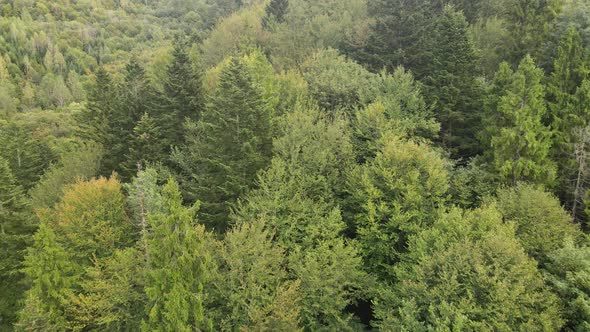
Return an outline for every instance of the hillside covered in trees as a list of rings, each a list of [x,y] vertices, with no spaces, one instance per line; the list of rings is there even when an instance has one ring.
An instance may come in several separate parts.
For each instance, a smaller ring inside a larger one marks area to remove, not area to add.
[[[0,331],[554,331],[590,331],[590,1],[580,0],[0,0]]]

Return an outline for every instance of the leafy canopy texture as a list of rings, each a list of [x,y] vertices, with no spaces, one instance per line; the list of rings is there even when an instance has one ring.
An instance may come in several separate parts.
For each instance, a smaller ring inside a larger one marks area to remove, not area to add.
[[[394,271],[399,282],[391,292],[384,292],[376,308],[377,317],[381,319],[379,326],[386,330],[408,330],[417,331],[440,330],[506,330],[519,331],[542,330],[558,330],[563,324],[556,296],[547,289],[534,261],[528,257],[514,235],[514,228],[503,223],[500,214],[492,204],[473,211],[464,212],[454,208],[434,223],[432,228],[424,230],[411,239],[408,252]]]

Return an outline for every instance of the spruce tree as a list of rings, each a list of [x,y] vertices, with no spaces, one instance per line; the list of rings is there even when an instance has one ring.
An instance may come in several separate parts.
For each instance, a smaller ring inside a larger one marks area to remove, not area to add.
[[[265,15],[262,19],[262,26],[266,29],[271,29],[273,24],[279,24],[283,22],[288,9],[289,4],[289,0],[271,0],[265,7]]]
[[[95,80],[91,86],[87,94],[88,100],[85,108],[77,118],[80,123],[81,131],[80,136],[86,139],[92,140],[102,145],[106,148],[108,143],[107,131],[111,123],[112,118],[116,108],[118,99],[116,93],[120,92],[115,87],[109,74],[103,67],[99,67],[95,74]]]
[[[542,122],[547,110],[545,103],[545,87],[542,82],[543,76],[543,71],[537,68],[531,56],[526,56],[521,62],[517,71],[512,75],[511,82],[503,93],[496,109],[503,121],[496,125],[501,129],[491,138],[491,145],[494,156],[494,166],[501,180],[510,184],[515,184],[520,181],[528,181],[541,184],[551,185],[555,178],[555,165],[550,159],[549,154],[551,146],[551,131]]]
[[[6,161],[0,157],[0,243],[3,243],[0,247],[0,297],[3,301],[0,305],[0,329],[7,328],[15,321],[20,301],[24,291],[23,275],[21,271],[25,250],[30,243],[31,237],[35,228],[32,215],[29,210],[22,187],[18,186]]]
[[[265,104],[258,88],[253,82],[244,63],[234,57],[222,70],[216,89],[201,120],[188,126],[186,135],[187,145],[183,151],[177,151],[173,157],[179,165],[183,173],[184,181],[183,185],[190,201],[200,200],[202,204],[201,219],[206,225],[222,232],[227,226],[228,212],[239,196],[254,186],[256,173],[268,164],[271,154],[271,112]]]
[[[11,171],[17,182],[23,189],[28,190],[34,186],[39,180],[44,171],[57,157],[54,151],[52,151],[47,138],[34,137],[31,130],[22,125],[12,121],[5,125],[0,124],[0,157],[7,161]]]
[[[174,48],[172,52],[172,62],[168,65],[166,75],[163,84],[163,93],[160,97],[160,102],[159,109],[151,115],[158,120],[158,126],[162,127],[163,138],[165,138],[165,142],[164,146],[180,146],[184,141],[184,123],[188,120],[196,121],[200,119],[204,110],[205,104],[202,82],[201,72],[197,64],[192,63],[188,53],[184,42],[178,37],[174,44]]]
[[[548,84],[548,96],[551,122],[555,132],[552,156],[558,163],[559,194],[578,222],[583,219],[583,200],[588,189],[586,182],[588,174],[587,160],[589,137],[587,128],[590,121],[590,110],[588,100],[589,84],[587,80],[590,70],[587,66],[588,52],[584,49],[580,34],[577,29],[571,27],[562,38],[557,50],[557,57],[554,62],[554,70],[550,77]]]
[[[24,271],[33,284],[27,292],[24,307],[19,314],[19,320],[16,325],[18,331],[43,330],[49,331],[65,330],[68,326],[65,310],[68,305],[69,297],[73,290],[73,286],[79,275],[80,267],[72,263],[66,249],[58,242],[56,234],[48,223],[41,221],[40,227],[34,237],[33,245],[27,249]]]
[[[133,131],[142,116],[150,106],[150,88],[149,83],[146,77],[145,71],[136,58],[132,58],[126,66],[125,80],[120,89],[120,100],[113,111],[107,130],[106,147],[107,152],[104,159],[103,166],[103,175],[109,174],[113,171],[119,172],[123,179],[130,178],[134,172],[130,173],[123,168],[126,158],[129,153],[129,142],[133,136]]]
[[[144,113],[133,130],[133,135],[129,143],[129,150],[125,162],[122,166],[126,174],[133,174],[138,171],[138,168],[146,167],[151,163],[156,163],[164,159],[165,156],[161,129],[156,124],[153,118],[148,113]]]
[[[427,99],[434,107],[437,120],[441,125],[441,144],[450,151],[453,158],[466,160],[476,155],[479,148],[476,137],[481,125],[480,113],[482,92],[476,79],[478,71],[474,49],[469,39],[468,23],[462,13],[457,11],[451,6],[446,6],[441,14],[435,21],[432,43],[432,49],[427,68],[428,74],[423,80],[426,86],[425,93]]]
[[[148,221],[151,228],[151,233],[148,237],[148,250],[150,258],[147,269],[147,277],[145,290],[148,298],[148,303],[146,307],[148,317],[142,324],[142,331],[190,331],[211,329],[211,322],[207,317],[203,307],[204,297],[204,291],[203,286],[209,278],[210,256],[208,247],[210,239],[203,226],[198,224],[194,218],[196,209],[182,206],[182,200],[178,186],[172,179],[162,189],[163,204],[165,212],[157,212],[148,216]]]

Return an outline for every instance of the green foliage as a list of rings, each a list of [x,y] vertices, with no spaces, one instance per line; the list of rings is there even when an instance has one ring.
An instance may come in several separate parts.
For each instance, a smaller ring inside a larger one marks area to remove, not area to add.
[[[5,125],[0,122],[0,157],[4,158],[8,163],[11,170],[17,181],[17,183],[27,190],[34,186],[39,180],[44,170],[55,158],[55,154],[50,148],[47,141],[44,137],[36,138],[35,133],[28,130],[23,126],[15,122],[11,122]]]
[[[383,280],[390,280],[392,276],[392,268],[400,260],[400,255],[406,252],[409,237],[432,225],[438,214],[437,210],[444,203],[449,184],[445,161],[427,145],[419,144],[389,135],[383,138],[382,147],[373,160],[357,169],[350,183],[350,188],[359,211],[355,217],[355,230],[358,235],[367,268],[372,273]]]
[[[18,305],[25,289],[22,281],[23,275],[21,271],[24,252],[30,243],[32,233],[34,229],[34,225],[22,187],[18,186],[5,160],[0,157],[0,241],[1,245],[0,250],[0,296],[2,300],[0,307],[0,329],[9,329],[10,325],[15,322]]]
[[[543,263],[551,253],[563,247],[565,239],[570,238],[575,240],[583,236],[578,226],[573,224],[573,219],[561,206],[560,202],[552,195],[530,185],[522,184],[514,188],[500,190],[497,194],[497,205],[506,223],[514,223],[517,238],[530,256]]]
[[[519,331],[542,330],[558,330],[563,323],[556,297],[546,289],[535,262],[527,256],[515,237],[513,229],[502,222],[501,214],[492,205],[473,211],[463,212],[458,209],[453,209],[436,221],[430,229],[425,229],[410,241],[407,253],[395,270],[399,282],[394,291],[383,293],[383,299],[377,302],[376,315],[380,320],[379,327],[386,330],[402,330],[409,329],[415,331],[442,330],[515,330]]]
[[[128,279],[137,274],[132,261],[125,252],[132,243],[133,237],[126,213],[120,184],[117,180],[100,178],[86,182],[79,182],[67,189],[62,200],[51,209],[39,211],[40,227],[28,252],[25,262],[25,271],[32,284],[32,288],[28,291],[24,307],[20,314],[19,326],[24,330],[31,328],[55,330],[91,328],[89,329],[114,328],[132,325],[132,319],[127,319],[136,308],[137,286]]]
[[[268,229],[272,230],[279,245],[286,249],[289,268],[292,272],[291,278],[300,280],[302,327],[311,330],[348,330],[354,318],[343,311],[359,297],[361,288],[366,283],[367,277],[361,270],[361,259],[355,243],[349,243],[341,238],[346,226],[336,205],[344,190],[340,178],[345,175],[353,160],[352,147],[344,130],[346,123],[339,119],[329,120],[313,111],[297,111],[286,116],[283,130],[284,136],[275,140],[276,155],[269,169],[261,174],[258,189],[246,196],[246,200],[238,209],[234,218],[238,225],[260,219],[265,220]]]
[[[101,147],[93,143],[84,143],[75,147],[74,151],[69,151],[61,157],[58,163],[54,164],[47,169],[35,187],[30,190],[31,204],[37,209],[52,208],[62,197],[66,187],[73,184],[79,180],[89,180],[98,174],[99,167],[103,152]]]
[[[265,29],[269,29],[275,24],[279,24],[284,21],[284,17],[288,9],[289,4],[289,0],[272,0],[266,5],[265,10],[266,16],[262,20],[262,24]]]
[[[211,323],[205,315],[203,306],[204,296],[203,286],[211,274],[209,270],[211,257],[208,248],[208,244],[211,239],[202,225],[198,225],[194,217],[197,207],[187,208],[182,206],[182,200],[178,186],[172,179],[162,189],[164,212],[158,212],[148,215],[148,222],[152,231],[147,236],[149,259],[147,266],[147,278],[145,288],[148,300],[146,307],[148,317],[142,324],[142,330],[149,331],[183,331],[206,330],[211,329]]]
[[[436,111],[436,118],[441,124],[441,143],[451,154],[454,159],[468,159],[476,155],[479,151],[476,136],[480,128],[480,114],[482,90],[477,79],[478,71],[474,49],[468,35],[468,24],[461,12],[457,12],[452,6],[446,6],[440,16],[435,19],[431,48],[427,69],[428,71],[423,80],[425,84],[425,95]]]
[[[130,140],[129,145],[129,151],[127,155],[126,160],[122,166],[125,170],[127,174],[132,174],[142,167],[165,159],[165,157],[162,134],[161,128],[157,126],[154,120],[148,113],[144,113],[133,130],[133,135]]]
[[[156,116],[163,131],[164,145],[180,145],[183,141],[183,126],[186,120],[196,121],[200,118],[205,106],[202,83],[201,74],[196,64],[192,63],[184,44],[180,39],[176,39],[172,54],[172,60],[167,69],[167,74],[163,83],[163,91],[161,105]]]
[[[519,181],[529,181],[542,184],[551,185],[555,178],[556,167],[549,157],[549,153],[551,146],[551,130],[544,125],[542,121],[547,111],[544,99],[546,89],[542,83],[543,74],[542,70],[536,67],[532,58],[528,56],[522,60],[517,71],[511,74],[505,87],[499,94],[500,98],[496,111],[501,120],[495,123],[501,129],[491,138],[491,146],[494,157],[494,166],[503,182],[515,184]]]
[[[433,112],[424,99],[422,85],[414,80],[413,74],[402,67],[398,67],[390,74],[385,71],[381,71],[378,75],[374,75],[368,84],[360,87],[359,95],[361,105],[368,105],[367,108],[371,108],[371,104],[378,103],[382,103],[387,121],[399,135],[405,135],[409,137],[416,137],[433,138],[437,136],[441,127],[435,122]]]
[[[549,261],[546,266],[548,282],[562,301],[564,308],[564,317],[566,321],[564,329],[570,331],[583,331],[590,328],[590,311],[588,310],[590,303],[590,286],[588,283],[588,276],[590,272],[590,250],[587,245],[580,246],[576,246],[571,239],[565,239],[562,247],[549,255]]]
[[[264,221],[253,221],[249,223],[244,223],[234,228],[227,233],[223,242],[219,244],[217,258],[219,270],[206,289],[212,288],[207,311],[214,317],[215,329],[228,331],[237,329],[247,330],[270,329],[274,330],[295,331],[299,329],[300,302],[299,281],[292,281],[288,279],[287,271],[284,267],[286,263],[286,253],[282,248],[272,241],[272,235],[269,231]]]
[[[307,58],[319,49],[339,48],[345,44],[357,44],[364,39],[369,23],[366,0],[351,0],[347,1],[331,0],[325,0],[321,2],[310,0],[289,0],[288,10],[284,18],[284,22],[277,25],[268,38],[267,42],[271,60],[275,66],[281,69],[297,68],[301,66]]]
[[[183,188],[187,193],[187,199],[193,201],[198,200],[202,201],[201,221],[210,227],[222,232],[227,226],[227,219],[230,208],[240,196],[254,186],[256,173],[269,163],[271,154],[271,120],[272,110],[266,107],[261,92],[246,69],[246,65],[242,60],[233,58],[227,67],[223,68],[213,96],[201,120],[197,123],[191,122],[186,126],[186,136],[187,146],[181,151],[176,151],[173,157],[183,172]]]
[[[352,109],[359,104],[359,90],[368,85],[373,75],[367,71],[360,65],[346,58],[333,49],[318,51],[304,63],[302,67],[303,74],[309,85],[311,96],[315,98],[321,108],[331,111],[336,111],[342,109]]]

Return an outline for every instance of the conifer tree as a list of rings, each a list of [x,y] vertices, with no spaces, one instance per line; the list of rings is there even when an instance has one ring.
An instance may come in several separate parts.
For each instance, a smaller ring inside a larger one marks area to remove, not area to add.
[[[271,29],[273,24],[279,24],[283,22],[289,5],[289,0],[272,0],[265,6],[265,14],[267,15],[262,18],[262,26],[266,29]]]
[[[68,299],[73,290],[72,288],[80,272],[80,267],[71,262],[68,254],[64,247],[58,242],[56,234],[48,223],[42,221],[38,230],[34,237],[33,245],[28,249],[25,264],[25,273],[32,282],[32,286],[27,292],[24,307],[19,314],[19,320],[16,326],[19,331],[40,330],[64,330],[68,328],[68,322],[64,311],[68,304]]]
[[[107,131],[113,119],[113,114],[116,110],[118,98],[116,94],[118,92],[113,85],[110,75],[103,67],[99,67],[95,74],[95,81],[88,92],[88,99],[86,108],[80,114],[79,119],[81,130],[81,137],[92,140],[102,145],[107,149],[108,143]]]
[[[138,164],[140,167],[146,167],[151,163],[155,163],[164,159],[165,157],[161,128],[156,125],[154,120],[148,113],[144,113],[133,130],[133,135],[129,143],[129,151],[127,155],[125,163],[122,166],[126,174],[134,174],[138,169]]]
[[[187,146],[182,152],[177,151],[173,157],[179,165],[183,172],[184,181],[183,185],[190,201],[200,200],[202,204],[201,219],[206,225],[222,232],[227,226],[227,218],[230,208],[241,194],[245,193],[254,185],[256,173],[268,164],[271,154],[271,113],[264,103],[259,89],[254,84],[242,60],[233,58],[222,71],[215,91],[205,113],[200,121],[187,126]]]
[[[149,215],[148,219],[151,230],[148,243],[149,260],[146,284],[145,290],[148,298],[148,303],[146,307],[148,317],[142,324],[142,331],[180,331],[211,330],[211,322],[207,317],[203,307],[204,297],[203,285],[207,282],[210,274],[210,255],[208,247],[210,239],[203,226],[198,224],[194,218],[196,207],[188,208],[182,206],[182,199],[178,186],[172,179],[161,189],[165,212],[160,212]]]
[[[0,124],[0,156],[7,161],[12,173],[16,180],[18,185],[22,186],[26,191],[32,188],[39,180],[45,169],[56,159],[56,155],[50,148],[46,139],[33,136],[29,129],[15,122],[10,122],[5,125]]]
[[[3,243],[0,247],[0,296],[2,300],[0,304],[0,329],[9,327],[15,320],[21,298],[24,292],[22,280],[23,276],[21,272],[24,252],[29,244],[35,227],[32,221],[32,216],[29,212],[22,187],[18,186],[6,161],[0,157],[0,243]]]
[[[583,201],[588,188],[586,181],[588,174],[587,165],[588,145],[590,138],[587,127],[590,122],[590,112],[588,100],[590,84],[587,80],[590,70],[587,66],[588,54],[582,44],[581,36],[577,29],[571,27],[563,37],[557,49],[557,57],[554,62],[554,70],[549,80],[548,87],[548,98],[552,125],[555,130],[554,141],[552,152],[552,158],[558,162],[558,171],[559,195],[573,214],[575,219],[579,221],[583,219]]]
[[[427,36],[430,31],[434,12],[433,7],[441,3],[423,0],[416,1],[405,0],[401,1],[375,0],[368,3],[369,14],[375,19],[375,25],[364,47],[355,54],[355,58],[361,63],[367,64],[375,71],[385,68],[392,72],[397,66],[402,65],[417,74],[417,78],[421,80],[423,73],[421,68],[425,63],[425,57]]]
[[[528,181],[542,184],[551,185],[555,178],[555,164],[550,160],[549,155],[551,144],[551,130],[544,125],[542,121],[547,111],[544,98],[545,94],[545,88],[542,82],[543,76],[542,70],[536,67],[532,58],[528,55],[521,62],[517,71],[512,75],[511,82],[503,93],[497,107],[497,112],[501,114],[503,121],[497,124],[500,129],[492,138],[491,145],[494,155],[494,166],[500,178],[506,183],[515,184],[520,181]]]
[[[422,80],[426,84],[425,94],[429,102],[434,105],[436,117],[442,128],[440,140],[443,146],[449,150],[453,158],[466,160],[474,156],[479,152],[476,137],[479,130],[481,121],[479,114],[482,105],[480,99],[482,92],[476,79],[477,72],[475,53],[468,36],[468,24],[461,12],[457,12],[452,6],[446,6],[435,22],[432,40],[431,53],[427,68],[428,75]]]
[[[163,136],[166,140],[164,146],[180,146],[184,140],[184,123],[188,120],[196,121],[200,119],[204,110],[205,104],[203,89],[202,84],[201,72],[197,64],[192,63],[188,53],[187,53],[185,44],[180,38],[176,38],[172,54],[172,60],[167,69],[167,73],[163,82],[163,91],[160,109],[156,110],[161,114],[152,114],[158,121],[158,125],[162,128]]]
[[[142,116],[150,106],[150,87],[143,68],[139,63],[137,59],[132,58],[126,66],[126,71],[125,80],[120,89],[120,102],[116,105],[107,129],[106,149],[107,151],[103,164],[103,175],[109,174],[113,171],[118,171],[124,179],[130,178],[133,173],[127,172],[123,166],[129,153],[129,142],[133,136],[133,131]]]

